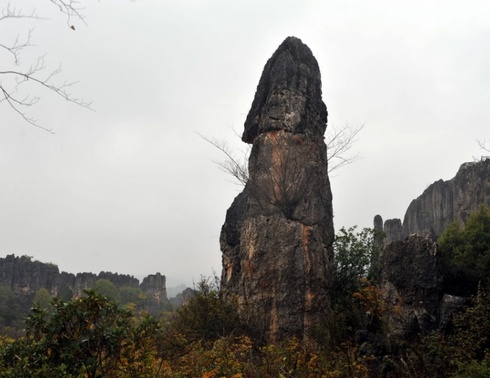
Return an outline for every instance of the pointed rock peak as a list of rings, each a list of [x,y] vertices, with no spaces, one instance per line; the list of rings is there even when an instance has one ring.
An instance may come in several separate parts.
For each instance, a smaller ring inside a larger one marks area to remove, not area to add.
[[[223,254],[221,288],[224,298],[237,298],[242,315],[249,318],[266,340],[277,341],[291,337],[310,338],[321,321],[330,315],[329,306],[333,267],[333,251],[331,247],[334,239],[331,190],[328,176],[327,151],[323,136],[326,127],[327,111],[321,97],[321,83],[318,65],[309,48],[296,38],[290,37],[284,41],[265,65],[250,112],[246,121],[243,141],[253,144],[248,165],[249,178],[243,192],[238,195],[229,209],[220,236],[220,246]]]
[[[318,64],[311,51],[301,40],[295,37],[288,37],[278,48],[265,65],[250,111],[245,122],[245,129],[241,140],[247,143],[252,143],[259,134],[277,130],[283,130],[288,132],[304,134],[317,137],[325,133],[327,118],[327,110],[321,96],[321,77]]]

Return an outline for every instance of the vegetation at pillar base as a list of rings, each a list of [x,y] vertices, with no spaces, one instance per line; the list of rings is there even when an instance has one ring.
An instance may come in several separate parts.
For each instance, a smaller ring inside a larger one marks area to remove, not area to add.
[[[216,277],[213,279],[202,278],[197,284],[196,291],[191,299],[183,306],[176,311],[176,316],[173,323],[175,330],[185,337],[189,341],[193,342],[197,341],[212,342],[222,337],[233,334],[238,336],[243,335],[246,331],[246,326],[238,314],[238,305],[231,301],[227,301],[222,298],[219,289],[219,281]]]
[[[460,312],[455,314],[450,327],[408,341],[391,339],[390,349],[380,354],[365,352],[354,343],[354,333],[365,326],[366,311],[378,319],[377,332],[386,332],[388,316],[394,309],[384,303],[379,287],[375,283],[379,235],[368,229],[360,231],[353,227],[340,230],[335,241],[335,271],[332,297],[333,317],[324,326],[329,341],[325,343],[325,331],[320,327],[306,342],[291,338],[272,345],[258,341],[251,326],[239,316],[237,304],[221,297],[217,280],[203,278],[196,286],[194,294],[180,309],[164,313],[160,318],[137,312],[134,305],[123,304],[140,298],[141,292],[128,288],[117,291],[119,302],[101,293],[116,293],[112,284],[102,280],[95,285],[97,290],[86,291],[83,297],[66,300],[51,300],[47,291],[39,289],[34,296],[34,306],[27,318],[24,337],[0,337],[0,378],[27,377],[163,377],[253,378],[272,377],[386,377],[477,378],[490,376],[490,290],[485,279],[481,280],[474,295]],[[483,275],[488,249],[488,208],[483,207],[468,219],[466,227],[449,225],[442,237],[441,251],[446,269],[453,266]],[[17,321],[19,308],[15,306],[16,296],[10,288],[1,286],[0,291],[0,316],[13,324]]]
[[[334,252],[335,270],[334,274],[335,284],[338,290],[344,290],[352,292],[359,289],[359,280],[366,277],[375,278],[375,265],[379,255],[381,247],[377,241],[380,232],[373,229],[365,228],[361,232],[356,232],[357,226],[354,226],[347,229],[343,227],[336,235],[333,246]]]
[[[334,252],[334,262],[335,268],[334,272],[331,298],[332,304],[332,318],[327,326],[326,332],[330,344],[337,345],[348,339],[353,339],[355,331],[362,328],[365,320],[365,313],[363,305],[354,295],[364,288],[372,286],[376,278],[377,264],[380,248],[378,240],[381,236],[379,231],[365,228],[357,233],[357,227],[353,226],[347,229],[343,227],[336,235],[333,246]]]
[[[380,357],[362,354],[351,342],[345,340],[333,348],[326,348],[314,342],[290,339],[274,344],[257,345],[239,320],[235,305],[223,299],[212,281],[203,279],[196,287],[196,293],[183,308],[162,319],[143,314],[135,314],[134,309],[125,307],[94,291],[87,291],[83,297],[66,301],[53,301],[51,314],[39,307],[33,309],[27,320],[25,337],[17,339],[0,338],[0,377],[110,377],[215,377],[253,378],[282,377],[436,377],[488,377],[490,372],[490,292],[482,286],[463,313],[455,316],[451,334],[436,333],[420,337],[416,342],[397,345],[392,354]],[[357,297],[362,298],[361,304],[370,308],[374,306],[369,287],[363,286]]]

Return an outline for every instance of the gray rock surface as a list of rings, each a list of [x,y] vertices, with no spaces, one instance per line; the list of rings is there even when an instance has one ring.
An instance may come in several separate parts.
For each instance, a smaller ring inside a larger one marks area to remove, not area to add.
[[[153,299],[153,301],[148,301],[146,310],[151,313],[156,313],[166,305],[168,301],[166,287],[166,276],[159,273],[154,274],[146,276],[143,280],[140,286],[141,290],[149,297]]]
[[[242,141],[253,144],[249,162],[249,179],[242,193],[237,196],[227,212],[220,239],[223,261],[221,289],[225,296],[238,298],[244,315],[252,317],[259,331],[269,340],[277,340],[287,336],[307,337],[328,309],[332,269],[332,244],[334,235],[332,216],[332,198],[328,176],[326,150],[324,140],[327,118],[327,109],[321,98],[321,80],[318,65],[309,48],[296,38],[290,36],[281,45],[265,65],[250,112],[246,120]]]
[[[454,178],[447,181],[439,180],[430,185],[419,197],[411,202],[405,214],[401,232],[397,232],[399,219],[387,220],[384,227],[387,235],[386,243],[395,240],[400,240],[409,235],[416,234],[429,237],[435,240],[440,236],[447,224],[456,221],[465,223],[470,213],[476,211],[481,204],[490,204],[490,158],[477,162],[470,162],[462,164]]]
[[[440,270],[437,246],[432,240],[413,235],[404,240],[392,242],[385,248],[381,262],[381,277],[380,284],[383,297],[391,309],[389,322],[391,334],[401,337],[409,337],[421,331],[427,332],[438,327],[439,305],[443,284],[443,280]]]
[[[385,246],[389,244],[391,241],[395,241],[402,240],[405,236],[403,232],[403,228],[402,223],[400,219],[394,218],[396,219],[389,219],[385,221],[384,226],[385,239],[384,242]]]

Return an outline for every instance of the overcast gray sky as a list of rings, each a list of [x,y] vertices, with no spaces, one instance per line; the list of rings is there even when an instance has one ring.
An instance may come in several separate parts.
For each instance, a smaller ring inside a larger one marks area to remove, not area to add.
[[[21,3],[26,11],[36,8],[38,15],[51,19],[36,21],[32,37],[36,46],[24,51],[23,62],[27,66],[36,56],[45,55],[47,65],[54,69],[61,63],[64,71],[59,78],[80,82],[71,89],[74,95],[93,101],[93,112],[70,104],[44,91],[40,103],[28,112],[42,125],[54,129],[54,135],[28,125],[4,103],[0,103],[0,183],[0,256],[29,254],[39,261],[56,263],[64,272],[110,271],[141,276],[158,272],[167,275],[171,285],[181,279],[188,284],[202,276],[221,271],[219,235],[226,211],[240,189],[211,162],[221,155],[195,133],[226,139],[238,149],[242,144],[231,129],[241,132],[263,68],[268,58],[288,35],[298,37],[311,48],[320,65],[323,83],[323,98],[329,112],[329,124],[358,126],[366,124],[353,148],[363,158],[331,176],[336,230],[343,226],[371,227],[374,215],[402,218],[408,205],[433,181],[452,178],[462,163],[482,154],[474,140],[489,137],[490,111],[490,1],[277,0],[273,1],[163,0],[82,0],[87,25],[72,19],[76,31],[71,30],[65,19],[48,0],[25,1]],[[0,22],[0,43],[27,32],[32,23],[25,20]],[[6,69],[7,56],[0,55],[0,71]]]

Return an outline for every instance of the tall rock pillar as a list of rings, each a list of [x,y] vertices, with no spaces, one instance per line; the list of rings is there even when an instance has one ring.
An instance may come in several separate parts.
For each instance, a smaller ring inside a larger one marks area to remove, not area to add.
[[[321,79],[318,65],[310,49],[297,38],[289,37],[279,47],[265,66],[246,122],[242,140],[253,145],[249,161],[249,179],[243,191],[236,198],[227,212],[220,239],[223,266],[221,288],[224,295],[237,297],[247,315],[252,316],[258,328],[269,341],[279,340],[287,336],[308,337],[328,311],[333,261],[332,248],[333,236],[332,197],[328,175],[326,148],[324,137],[327,120],[327,109],[321,98]]]

